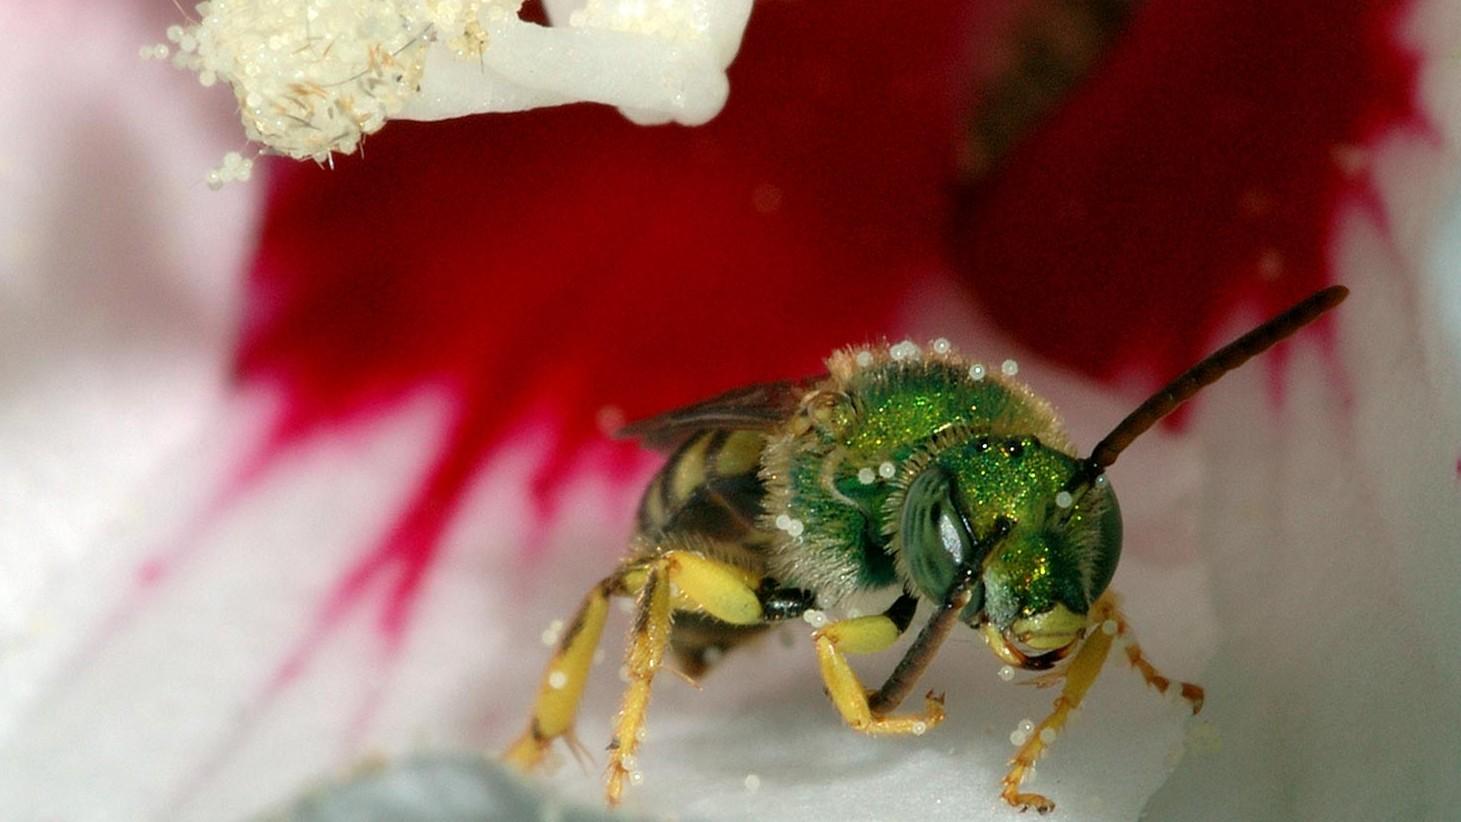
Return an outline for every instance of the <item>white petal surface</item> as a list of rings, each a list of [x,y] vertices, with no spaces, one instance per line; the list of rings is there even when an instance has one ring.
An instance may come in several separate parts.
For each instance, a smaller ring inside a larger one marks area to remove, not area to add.
[[[231,118],[226,106],[209,107],[191,93],[197,84],[137,58],[155,23],[116,3],[96,7],[62,3],[0,11],[0,23],[11,41],[0,102],[10,125],[0,132],[0,455],[0,728],[3,735],[42,686],[45,671],[76,636],[78,618],[96,608],[96,582],[133,569],[118,561],[115,546],[129,534],[151,527],[142,514],[149,489],[168,486],[168,474],[215,452],[197,440],[204,421],[220,407],[241,259],[253,229],[257,191],[245,185],[221,195],[205,189],[202,171],[226,148]],[[178,516],[197,503],[186,492],[169,496]],[[87,42],[61,59],[56,43]],[[188,107],[164,102],[190,98]]]
[[[1298,346],[1287,373],[1286,400],[1279,415],[1269,414],[1261,372],[1240,373],[1208,399],[1194,425],[1207,471],[1201,503],[1201,537],[1224,638],[1207,678],[1211,717],[1224,734],[1221,752],[1183,767],[1152,803],[1154,817],[1188,819],[1436,819],[1453,817],[1461,795],[1461,660],[1453,650],[1461,645],[1461,452],[1461,351],[1455,344],[1461,297],[1450,257],[1457,217],[1455,147],[1461,134],[1460,74],[1453,58],[1426,63],[1420,88],[1436,133],[1394,135],[1372,156],[1383,209],[1379,213],[1358,204],[1342,216],[1339,240],[1331,251],[1339,277],[1354,293],[1339,311],[1336,357],[1327,360],[1312,346]],[[1423,5],[1410,28],[1412,41],[1428,54],[1454,54],[1458,10],[1453,3]]]

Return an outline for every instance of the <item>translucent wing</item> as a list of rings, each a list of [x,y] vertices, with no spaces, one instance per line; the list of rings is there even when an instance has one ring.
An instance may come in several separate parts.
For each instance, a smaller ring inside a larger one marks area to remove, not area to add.
[[[617,437],[638,439],[651,448],[667,451],[672,450],[694,433],[709,429],[770,431],[797,411],[804,392],[819,380],[812,378],[800,380],[786,380],[755,384],[731,390],[709,399],[629,424],[617,432]]]

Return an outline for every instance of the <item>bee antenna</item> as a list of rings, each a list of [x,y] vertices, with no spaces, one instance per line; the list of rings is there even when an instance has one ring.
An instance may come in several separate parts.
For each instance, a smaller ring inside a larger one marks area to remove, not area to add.
[[[1138,437],[1201,390],[1272,346],[1295,333],[1344,301],[1349,293],[1347,288],[1337,285],[1320,290],[1210,355],[1173,380],[1142,403],[1101,440],[1085,461],[1087,475],[1093,477],[1114,463],[1122,452]]]

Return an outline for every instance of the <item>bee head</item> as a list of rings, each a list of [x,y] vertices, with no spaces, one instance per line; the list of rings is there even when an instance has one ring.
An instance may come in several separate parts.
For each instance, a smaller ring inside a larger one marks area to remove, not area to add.
[[[899,506],[894,548],[906,582],[925,597],[941,603],[966,579],[972,595],[960,618],[983,633],[994,653],[1009,664],[1028,669],[1046,669],[1073,650],[1084,634],[1087,611],[1108,586],[1119,558],[1122,525],[1115,495],[1105,481],[1082,481],[1088,464],[1030,437],[972,435],[954,444],[945,440],[917,464],[903,494],[889,501]]]
[[[1049,668],[1076,647],[1084,633],[1090,608],[1110,583],[1121,548],[1121,522],[1116,500],[1104,473],[1133,441],[1197,392],[1340,304],[1349,294],[1343,286],[1331,286],[1314,294],[1205,358],[1148,398],[1107,434],[1084,460],[1046,446],[1033,436],[1000,437],[955,426],[940,430],[906,465],[900,484],[903,492],[888,496],[888,521],[894,530],[890,545],[906,586],[937,602],[954,604],[968,596],[959,618],[981,631],[996,655],[1011,665],[1032,669]]]

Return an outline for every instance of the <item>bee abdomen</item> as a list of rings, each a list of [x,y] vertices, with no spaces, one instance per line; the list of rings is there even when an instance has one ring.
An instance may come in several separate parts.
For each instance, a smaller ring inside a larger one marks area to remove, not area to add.
[[[677,449],[647,487],[640,504],[637,522],[639,533],[656,541],[667,534],[695,534],[718,542],[746,543],[758,535],[756,521],[760,514],[764,488],[757,474],[766,439],[762,434],[750,431],[709,430],[695,435]]]

